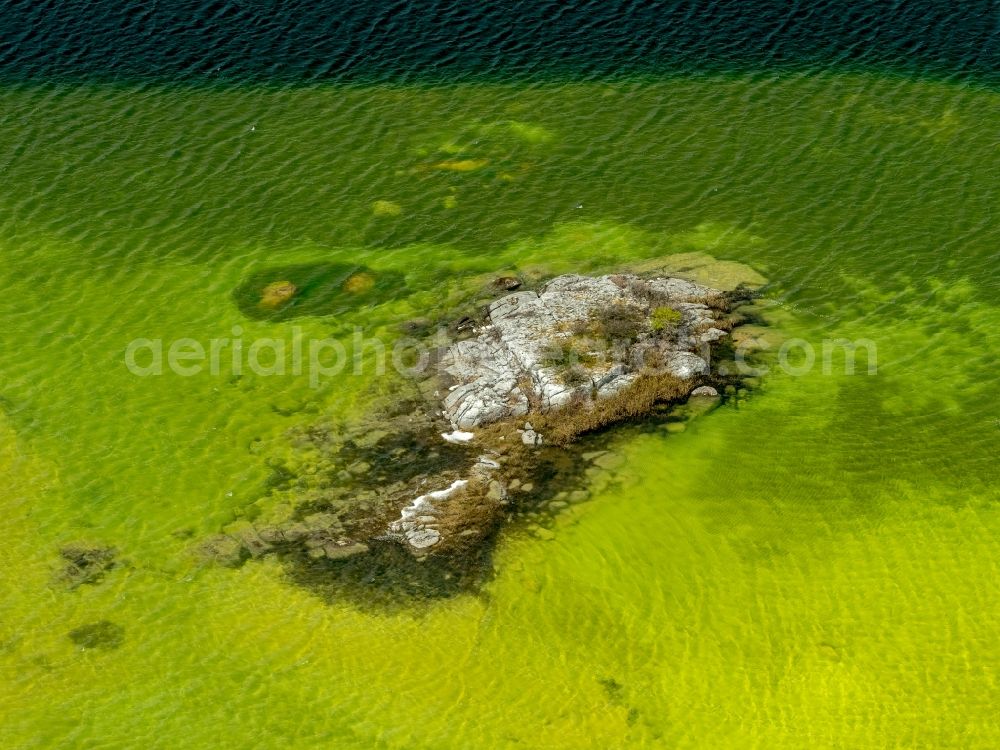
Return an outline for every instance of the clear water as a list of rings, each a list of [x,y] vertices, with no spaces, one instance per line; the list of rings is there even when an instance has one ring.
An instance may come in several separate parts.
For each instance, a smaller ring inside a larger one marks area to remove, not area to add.
[[[996,727],[1000,414],[996,399],[1000,320],[998,195],[1000,95],[968,84],[910,80],[890,75],[760,73],[542,85],[224,87],[91,84],[9,86],[0,92],[1,390],[0,515],[6,522],[0,553],[0,744],[4,747],[553,747],[995,747]],[[328,413],[349,419],[369,403],[372,378],[345,376],[317,391],[293,377],[134,377],[122,362],[133,338],[224,337],[238,324],[246,337],[287,336],[291,323],[248,320],[231,293],[253,271],[295,263],[348,262],[406,276],[403,292],[330,318],[298,318],[305,335],[343,335],[357,325],[390,337],[397,322],[441,308],[478,274],[540,265],[559,272],[691,249],[762,268],[789,312],[784,327],[812,343],[840,336],[877,342],[879,373],[775,375],[749,401],[728,405],[678,434],[621,431],[608,439],[629,458],[623,469],[592,478],[593,498],[558,517],[551,541],[513,532],[503,538],[485,591],[391,611],[323,600],[288,582],[277,560],[233,570],[205,565],[190,553],[194,542],[266,502],[268,463],[289,453],[286,431]],[[53,581],[60,545],[80,539],[115,545],[128,565],[70,593]],[[102,619],[125,628],[117,649],[80,649],[66,633]],[[466,156],[489,163],[466,173],[427,166]],[[375,201],[398,203],[399,215],[375,215]]]

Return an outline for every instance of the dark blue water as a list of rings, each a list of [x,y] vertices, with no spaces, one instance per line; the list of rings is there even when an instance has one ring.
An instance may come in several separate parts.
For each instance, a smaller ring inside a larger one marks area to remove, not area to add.
[[[1000,3],[995,0],[928,1],[880,0],[781,1],[745,0],[684,0],[661,3],[608,0],[568,3],[557,1],[478,3],[452,0],[315,2],[299,0],[173,0],[153,3],[112,0],[21,0],[0,3],[0,76],[12,80],[47,80],[84,77],[117,80],[233,79],[267,81],[318,80],[441,80],[458,76],[535,77],[556,75],[583,78],[681,71],[844,66],[893,69],[908,73],[976,78],[994,83],[1000,74]]]

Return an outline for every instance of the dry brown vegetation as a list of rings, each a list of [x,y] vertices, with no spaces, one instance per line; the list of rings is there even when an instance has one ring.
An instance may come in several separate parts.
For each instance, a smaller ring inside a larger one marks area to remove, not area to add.
[[[448,497],[448,501],[440,504],[437,527],[450,547],[462,542],[477,543],[485,536],[494,530],[502,515],[502,507],[500,501],[489,496],[489,481],[478,477],[471,477],[466,485],[456,490]]]
[[[570,404],[554,413],[543,415],[532,415],[532,424],[544,437],[547,442],[559,445],[566,445],[582,435],[616,423],[648,415],[657,403],[682,399],[690,391],[690,382],[665,374],[644,373],[632,384],[616,395],[595,401],[581,399],[580,404]]]

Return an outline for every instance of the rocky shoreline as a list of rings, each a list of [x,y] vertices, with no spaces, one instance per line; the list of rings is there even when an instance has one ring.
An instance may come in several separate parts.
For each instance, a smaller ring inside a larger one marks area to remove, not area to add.
[[[754,297],[766,281],[749,267],[696,253],[658,259],[608,275],[558,275],[529,290],[515,277],[502,277],[493,284],[499,295],[475,318],[466,320],[440,348],[431,369],[409,386],[410,396],[375,414],[353,431],[341,425],[313,425],[294,438],[314,459],[315,469],[305,477],[284,477],[279,488],[293,497],[278,518],[239,522],[202,546],[214,559],[232,565],[275,552],[308,568],[308,578],[349,574],[354,580],[372,579],[390,557],[395,571],[408,560],[457,586],[470,577],[470,560],[480,564],[504,521],[543,502],[551,511],[567,505],[571,477],[584,477],[588,467],[615,463],[606,451],[580,451],[581,439],[619,423],[632,422],[681,407],[690,416],[710,410],[741,383],[731,360],[734,339],[753,344],[753,336],[733,334],[746,324],[762,324],[762,309]]]

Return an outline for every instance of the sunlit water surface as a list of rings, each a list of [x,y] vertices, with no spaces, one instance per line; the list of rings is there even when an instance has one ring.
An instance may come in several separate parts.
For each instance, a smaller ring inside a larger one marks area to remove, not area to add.
[[[0,744],[9,748],[485,747],[996,747],[999,477],[996,363],[1000,317],[998,196],[1000,95],[966,86],[881,76],[760,74],[587,84],[258,88],[9,87],[0,94],[0,321],[0,512],[5,529],[0,551]],[[473,275],[543,266],[552,271],[600,269],[633,259],[694,249],[747,263],[765,272],[785,308],[787,333],[816,344],[838,337],[876,341],[879,372],[774,374],[748,400],[734,401],[679,433],[624,429],[607,437],[628,459],[622,469],[592,477],[592,498],[557,517],[550,540],[515,531],[501,538],[493,577],[479,593],[391,608],[325,601],[288,581],[275,559],[230,569],[206,565],[190,552],[197,541],[265,502],[269,463],[289,452],[286,431],[327,414],[348,418],[365,410],[374,376],[345,376],[314,390],[303,378],[218,375],[135,377],[123,365],[125,346],[135,338],[259,336],[349,336],[354,325],[391,338],[399,321],[432,314]],[[324,317],[272,322],[244,317],[231,294],[249,274],[272,267],[326,262],[365,264],[377,274],[401,273],[406,285],[392,295]],[[126,562],[99,584],[68,591],[54,579],[60,545],[79,539],[115,545]],[[67,632],[104,619],[124,628],[118,648],[80,648]],[[466,170],[433,167],[448,159],[477,162]]]

